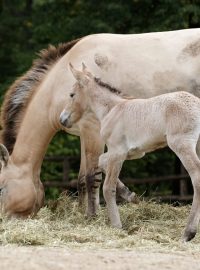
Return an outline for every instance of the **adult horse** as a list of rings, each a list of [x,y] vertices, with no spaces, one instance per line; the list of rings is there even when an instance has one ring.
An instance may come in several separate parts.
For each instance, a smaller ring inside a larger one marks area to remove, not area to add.
[[[1,199],[3,209],[10,215],[29,215],[36,212],[41,207],[43,199],[43,191],[40,179],[40,169],[43,157],[47,146],[55,132],[60,129],[59,116],[65,105],[66,92],[71,90],[74,79],[67,66],[71,61],[77,68],[81,68],[80,63],[85,62],[90,70],[99,77],[103,82],[107,82],[115,88],[123,89],[123,94],[144,98],[150,97],[170,91],[186,90],[200,97],[200,29],[189,29],[176,31],[128,35],[100,34],[88,36],[82,39],[56,49],[51,48],[43,53],[42,60],[37,61],[30,71],[16,82],[7,93],[2,112],[3,142],[11,153],[10,157],[7,150],[3,145],[0,152],[0,158],[2,166],[0,175]],[[81,136],[81,166],[79,176],[79,191],[87,189],[88,193],[88,203],[87,212],[89,216],[96,213],[99,204],[98,195],[98,190],[100,183],[98,165],[98,158],[104,147],[99,135],[99,123],[92,112],[88,111],[77,125],[65,131]],[[119,181],[118,188],[128,201],[133,197]]]
[[[56,48],[51,46],[46,50],[41,51],[40,58],[36,60],[30,70],[13,84],[7,92],[4,101],[1,112],[1,124],[3,129],[1,136],[2,144],[0,144],[0,163],[1,167],[0,182],[0,199],[2,211],[7,213],[7,216],[24,217],[36,214],[43,204],[44,198],[44,193],[43,186],[40,180],[40,173],[42,161],[49,143],[56,132],[61,129],[59,118],[60,113],[64,105],[65,95],[60,88],[63,84],[64,90],[66,86],[65,76],[61,79],[62,67],[59,63],[62,58],[79,40],[60,45]],[[99,154],[103,151],[103,146],[98,137],[99,124],[96,119],[88,115],[83,122],[69,129],[64,129],[69,133],[77,135],[81,137],[81,162],[78,185],[80,205],[85,204],[88,197],[88,203],[87,213],[89,216],[95,214],[99,203],[99,188],[101,181],[101,173],[97,168]],[[118,185],[118,194],[127,201],[136,201],[135,193],[131,193],[119,180]],[[86,179],[87,185],[88,196],[86,192]],[[90,131],[87,127],[90,126]]]

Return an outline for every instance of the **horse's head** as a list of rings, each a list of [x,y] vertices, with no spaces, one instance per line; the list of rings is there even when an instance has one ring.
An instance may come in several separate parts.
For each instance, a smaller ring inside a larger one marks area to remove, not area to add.
[[[60,121],[62,125],[68,128],[72,127],[72,125],[79,121],[81,118],[83,114],[89,107],[89,102],[87,92],[87,90],[89,90],[94,78],[92,74],[89,72],[84,64],[82,64],[82,71],[79,71],[74,68],[70,62],[70,68],[73,75],[77,82],[73,85],[72,89],[69,94],[66,98],[65,107],[60,116]]]
[[[1,211],[8,216],[21,217],[25,217],[35,215],[39,209],[42,205],[43,201],[43,194],[41,186],[37,188],[34,184],[30,173],[30,169],[25,166],[17,166],[20,164],[14,164],[11,156],[10,158],[8,151],[4,145],[0,144],[0,166],[1,170],[0,177],[0,207]]]

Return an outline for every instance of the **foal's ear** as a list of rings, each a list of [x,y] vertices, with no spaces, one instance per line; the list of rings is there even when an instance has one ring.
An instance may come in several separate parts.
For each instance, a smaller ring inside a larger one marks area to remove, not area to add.
[[[7,148],[2,144],[0,144],[0,160],[1,168],[7,166],[7,165],[9,158],[9,154]]]
[[[89,82],[87,75],[88,76],[85,72],[81,71],[75,69],[71,63],[69,63],[70,69],[74,77],[80,84],[80,85],[84,86],[88,84],[87,83]]]
[[[84,63],[83,61],[82,63],[82,72],[90,78],[94,78],[93,77],[92,73],[88,71],[87,67]]]
[[[84,74],[87,70],[87,68],[84,62],[82,62],[82,71]]]

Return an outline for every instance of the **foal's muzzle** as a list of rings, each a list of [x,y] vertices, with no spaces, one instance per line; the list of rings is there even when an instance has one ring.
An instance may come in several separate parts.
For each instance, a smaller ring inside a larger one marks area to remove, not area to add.
[[[60,123],[65,127],[70,128],[72,125],[70,121],[70,115],[72,115],[68,113],[64,111],[63,111],[60,116]]]

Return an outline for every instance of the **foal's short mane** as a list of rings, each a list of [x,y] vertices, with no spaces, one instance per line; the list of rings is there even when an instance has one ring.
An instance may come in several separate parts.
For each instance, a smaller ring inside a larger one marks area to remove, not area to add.
[[[110,85],[104,82],[102,82],[100,78],[94,77],[95,82],[100,86],[105,88],[109,90],[111,92],[115,94],[120,95],[121,93],[121,91]]]
[[[14,82],[8,90],[5,97],[1,110],[1,128],[2,126],[1,139],[2,143],[6,146],[10,154],[11,154],[15,143],[19,127],[23,117],[25,111],[32,97],[38,86],[44,78],[47,73],[55,63],[73,47],[80,39],[79,39],[66,43],[60,44],[56,47],[50,45],[47,49],[41,50],[39,54],[39,58],[34,61],[31,68],[21,77]]]
[[[126,95],[122,93],[122,91],[108,84],[109,83],[102,82],[100,78],[94,77],[95,82],[100,86],[107,89],[111,92],[119,96],[124,99],[128,99],[128,100],[134,99],[136,98],[132,97]]]

